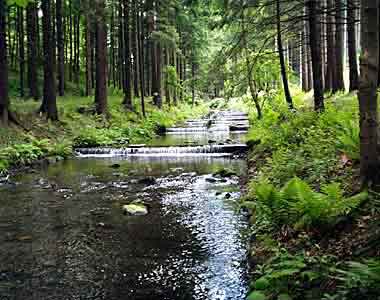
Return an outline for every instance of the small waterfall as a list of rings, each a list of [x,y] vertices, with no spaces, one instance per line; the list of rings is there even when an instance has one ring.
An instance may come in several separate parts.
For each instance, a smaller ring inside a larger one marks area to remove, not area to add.
[[[236,153],[241,153],[247,151],[247,146],[244,144],[233,144],[229,145],[216,145],[194,146],[180,146],[158,147],[146,147],[136,148],[132,147],[115,149],[116,148],[82,148],[76,149],[77,155],[83,157],[97,157],[132,156],[164,156],[173,157],[194,155],[213,156],[230,156]]]

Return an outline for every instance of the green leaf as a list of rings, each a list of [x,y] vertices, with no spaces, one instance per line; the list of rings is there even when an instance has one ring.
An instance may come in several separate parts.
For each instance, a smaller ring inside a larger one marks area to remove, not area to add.
[[[254,288],[257,290],[265,290],[270,286],[270,282],[264,277],[262,277],[257,280],[256,280],[254,284]]]
[[[250,294],[247,299],[248,300],[266,300],[267,298],[265,294],[259,291],[255,291],[251,293]]]
[[[278,300],[291,300],[293,299],[289,296],[291,295],[285,294],[280,294],[277,299]]]

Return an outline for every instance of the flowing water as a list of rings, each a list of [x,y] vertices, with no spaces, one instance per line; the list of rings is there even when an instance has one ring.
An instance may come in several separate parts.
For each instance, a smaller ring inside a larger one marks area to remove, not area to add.
[[[240,195],[239,177],[246,174],[246,161],[226,155],[201,155],[197,152],[191,152],[187,155],[155,155],[131,155],[125,151],[123,155],[88,155],[53,165],[48,168],[17,175],[0,187],[0,299],[30,299],[34,300],[65,299],[192,300],[236,300],[244,299],[247,289],[246,271],[247,221],[237,209],[237,200]],[[124,216],[121,207],[135,200],[144,201],[150,213],[145,216]],[[226,167],[235,171],[237,175],[230,178],[214,177],[212,173]]]

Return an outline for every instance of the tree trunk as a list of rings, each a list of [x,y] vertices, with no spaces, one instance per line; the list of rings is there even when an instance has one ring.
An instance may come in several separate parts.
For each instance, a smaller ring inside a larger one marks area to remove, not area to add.
[[[283,83],[285,98],[289,109],[293,109],[294,108],[292,99],[289,88],[286,68],[284,54],[282,42],[281,27],[281,13],[280,0],[276,0],[276,4],[277,26],[277,43],[279,55],[281,70],[281,74]]]
[[[72,6],[73,6],[72,2],[74,1],[70,0],[69,1],[69,53],[70,51],[69,58],[69,80],[72,81],[73,77],[73,10]]]
[[[342,17],[344,8],[343,7],[342,0],[335,0],[336,6],[335,5],[336,13],[336,37],[335,35],[336,41],[335,46],[336,54],[336,90],[343,90],[345,89],[343,76],[343,36],[344,32],[343,27],[344,20]]]
[[[124,98],[123,103],[128,110],[133,110],[132,96],[131,67],[131,51],[130,28],[130,4],[129,0],[124,0],[124,35],[125,57],[125,77],[124,94]]]
[[[317,0],[308,0],[308,7],[310,35],[310,41],[311,55],[313,74],[314,98],[315,111],[324,111],[324,97],[322,75],[321,49],[320,46],[321,44],[319,12],[319,4]]]
[[[99,114],[106,114],[107,110],[107,32],[105,16],[105,0],[95,0],[96,12],[96,89],[95,94],[96,112]]]
[[[65,86],[64,81],[64,71],[65,73],[64,66],[64,36],[62,22],[63,7],[62,6],[62,0],[56,0],[56,15],[57,37],[57,41],[58,63],[58,90],[59,96],[64,96],[64,90]]]
[[[138,60],[139,62],[140,87],[141,106],[142,110],[143,116],[146,117],[145,106],[145,83],[144,58],[144,41],[143,22],[142,24],[143,17],[143,13],[142,10],[138,17],[137,29],[138,33],[138,46],[140,59]]]
[[[351,5],[349,2],[348,11],[348,22],[347,26],[348,36],[348,47],[349,61],[350,81],[350,85],[349,90],[354,91],[358,89],[359,85],[358,65],[357,62],[357,51],[356,30],[355,32],[356,26],[356,4],[357,6],[356,0],[351,0]]]
[[[192,76],[191,86],[192,94],[192,106],[196,105],[195,104],[195,83],[196,71],[196,67],[195,56],[193,52],[194,51],[192,48],[191,70]]]
[[[8,126],[8,110],[9,106],[8,85],[8,69],[7,58],[6,35],[6,17],[5,15],[7,11],[5,0],[0,0],[0,71],[1,69],[0,76],[0,125],[4,126]]]
[[[91,40],[92,32],[91,27],[92,24],[89,11],[89,7],[87,7],[86,14],[86,21],[85,19],[86,27],[86,93],[85,91],[86,96],[90,96],[92,92],[92,85],[93,87],[92,80],[92,45]],[[89,6],[90,2],[91,1],[87,1],[87,5]]]
[[[19,53],[19,71],[20,87],[19,85],[20,93],[20,97],[23,98],[25,97],[24,89],[25,83],[24,85],[25,79],[25,58],[24,37],[24,12],[23,8],[19,7],[17,7],[17,23],[18,39],[19,49],[18,47]]]
[[[44,59],[44,90],[43,101],[41,107],[41,112],[47,113],[47,118],[53,121],[58,120],[58,116],[56,100],[56,90],[54,66],[54,42],[52,26],[51,9],[51,0],[42,0],[43,22],[43,37]]]
[[[326,86],[326,90],[331,90],[335,91],[336,89],[336,62],[335,40],[335,36],[334,31],[335,17],[331,11],[334,7],[334,3],[333,0],[328,0],[328,8],[329,12],[327,18],[327,55]]]
[[[139,97],[139,62],[138,45],[138,41],[139,39],[137,31],[138,13],[137,1],[133,1],[133,7],[132,16],[133,14],[132,23],[132,29],[131,36],[132,42],[133,64],[133,81],[134,93],[134,97]]]
[[[309,90],[308,79],[308,57],[307,53],[308,49],[308,44],[305,29],[305,27],[301,34],[301,38],[302,56],[302,81],[302,89],[304,92],[308,92],[310,89]]]
[[[165,74],[165,94],[166,102],[169,107],[171,106],[171,96],[169,83],[169,79],[168,68],[167,71]],[[170,65],[170,52],[168,48],[169,47],[165,47],[165,65],[167,69]]]
[[[28,47],[27,51],[28,61],[28,79],[29,97],[35,99],[33,100],[38,100],[39,96],[38,83],[38,40],[37,42],[38,30],[37,31],[38,24],[37,5],[33,2],[29,2],[27,9],[27,35]]]
[[[377,147],[378,141],[378,119],[377,84],[379,65],[379,12],[378,10],[379,0],[361,0],[362,6],[362,27],[361,31],[362,35],[362,53],[360,61],[361,72],[360,73],[359,92],[358,96],[360,109],[360,130],[361,170],[361,177],[363,184],[368,185],[377,184],[379,180],[378,170],[379,164]]]

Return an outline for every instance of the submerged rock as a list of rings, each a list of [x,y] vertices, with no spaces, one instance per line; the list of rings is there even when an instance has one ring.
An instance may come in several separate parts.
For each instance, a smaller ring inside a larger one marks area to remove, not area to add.
[[[150,177],[146,177],[139,180],[138,181],[139,184],[152,185],[154,185],[156,183],[156,179],[154,177],[148,176]]]
[[[119,164],[114,164],[110,166],[111,168],[116,169],[120,168],[122,166]]]
[[[208,178],[205,179],[205,180],[210,183],[214,183],[218,181],[214,178],[210,177]]]
[[[131,203],[133,204],[125,205],[122,207],[123,211],[124,214],[127,215],[140,216],[147,215],[148,213],[148,209],[144,204],[140,203]]]

